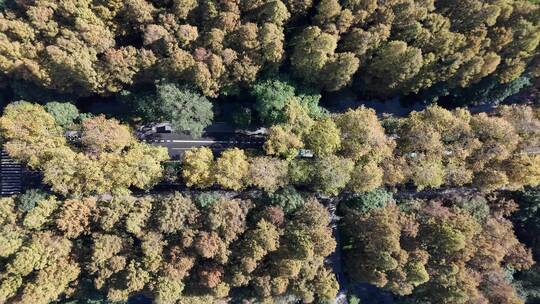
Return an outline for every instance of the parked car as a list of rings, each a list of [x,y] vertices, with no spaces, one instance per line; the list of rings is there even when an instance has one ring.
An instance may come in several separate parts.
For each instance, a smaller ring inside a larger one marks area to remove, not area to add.
[[[314,154],[312,150],[306,149],[300,149],[298,155],[298,157],[305,158],[310,158],[314,157]]]

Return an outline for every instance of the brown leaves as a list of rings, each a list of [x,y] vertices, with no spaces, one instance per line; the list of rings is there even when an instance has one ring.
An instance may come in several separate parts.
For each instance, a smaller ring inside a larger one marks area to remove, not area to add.
[[[118,152],[128,146],[133,140],[132,136],[128,127],[119,123],[116,119],[108,119],[103,115],[92,118],[86,119],[82,122],[81,139],[82,144],[91,152],[97,154],[105,152]]]
[[[96,199],[91,197],[91,198],[69,200],[65,201],[56,221],[56,224],[59,230],[62,231],[67,238],[75,238],[79,236],[83,233],[89,233],[89,227],[92,216],[96,208]]]
[[[198,254],[205,258],[212,258],[216,256],[223,245],[223,242],[217,233],[211,232],[202,231],[199,235],[195,241],[194,246]]]
[[[477,210],[459,202],[465,198],[465,194],[460,194],[459,198],[451,197],[446,200],[418,201],[400,210],[394,205],[364,213],[351,209],[346,209],[343,225],[344,241],[352,246],[344,250],[349,274],[357,280],[373,283],[399,294],[412,294],[413,298],[425,298],[438,303],[455,303],[459,301],[476,301],[480,303],[495,301],[499,303],[516,303],[516,291],[502,279],[505,275],[505,268],[509,266],[519,269],[527,269],[533,264],[531,254],[516,238],[511,222],[495,212],[485,218],[475,217]],[[488,204],[485,198],[482,203]]]
[[[288,182],[288,164],[286,161],[274,158],[266,157],[258,157],[250,159],[250,162],[247,180],[248,183],[269,192],[274,192],[279,188],[285,186]]]

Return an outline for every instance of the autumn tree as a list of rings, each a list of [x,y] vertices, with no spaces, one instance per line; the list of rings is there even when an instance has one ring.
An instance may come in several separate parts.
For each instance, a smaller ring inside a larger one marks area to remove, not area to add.
[[[235,270],[233,270],[232,279],[235,285],[244,285],[250,281],[250,274],[255,271],[258,263],[270,252],[277,250],[279,243],[279,232],[277,228],[263,219],[257,223],[256,229],[248,231],[243,241],[239,246],[239,252],[236,256],[238,263]]]
[[[249,163],[243,150],[234,148],[224,151],[222,154],[216,161],[214,169],[216,182],[223,187],[234,190],[239,190],[246,186],[246,179],[249,169]]]
[[[36,168],[45,162],[46,153],[64,146],[66,142],[61,129],[56,123],[55,119],[41,106],[27,102],[19,102],[10,104],[5,108],[4,113],[0,119],[0,129],[5,142],[4,146],[7,152],[13,157],[28,164],[31,167]]]
[[[394,148],[395,144],[385,133],[385,131],[377,117],[375,111],[363,106],[355,110],[350,110],[340,115],[336,119],[336,125],[341,131],[342,144],[341,147],[342,154],[356,161],[361,161],[366,162],[372,160],[379,163],[387,157],[391,156]]]
[[[378,286],[384,287],[397,294],[410,294],[418,286],[427,282],[430,277],[426,269],[429,253],[419,249],[409,252],[400,245],[400,239],[410,237],[409,231],[402,231],[406,228],[400,226],[408,222],[400,218],[401,214],[395,204],[390,204],[386,207],[371,209],[347,209],[345,216],[345,225],[347,241],[353,249],[348,250],[347,260],[351,275],[356,280],[370,282]],[[364,210],[369,212],[362,212]]]
[[[8,16],[3,15],[1,23],[6,24],[2,42],[8,49],[2,52],[2,70],[12,79],[30,81],[40,87],[81,96],[96,94],[108,95],[120,92],[129,86],[149,83],[163,78],[188,84],[203,92],[207,96],[217,96],[223,89],[254,81],[263,68],[274,69],[280,64],[284,56],[285,40],[284,27],[290,15],[286,5],[281,1],[243,5],[232,3],[223,4],[187,1],[175,1],[169,5],[141,0],[133,0],[122,4],[104,5],[93,3],[80,3],[71,8],[60,6],[50,7],[43,3],[19,4],[4,9]],[[132,44],[129,39],[136,39],[140,44]]]
[[[59,213],[56,223],[58,230],[62,231],[67,238],[75,238],[79,236],[83,233],[88,233],[91,218],[96,207],[96,201],[94,197],[81,200],[69,200],[64,202],[62,208]]]
[[[248,183],[269,192],[273,192],[279,188],[288,184],[288,163],[283,160],[267,157],[257,157],[250,160],[248,175],[247,177]]]
[[[312,185],[313,189],[324,194],[331,195],[337,195],[341,189],[345,187],[350,180],[354,164],[350,159],[338,157],[339,156],[332,155],[319,159],[314,163],[317,174],[313,175]]]
[[[83,121],[81,125],[81,142],[90,153],[113,152],[117,153],[126,147],[130,145],[133,138],[128,127],[120,124],[116,119],[107,119],[105,116],[101,115]]]
[[[174,195],[163,196],[159,202],[159,207],[156,218],[158,229],[164,233],[174,233],[182,230],[191,225],[195,224],[198,214],[198,212],[195,206],[189,197],[185,197],[179,193],[174,193]]]
[[[314,152],[314,154],[320,157],[324,157],[333,154],[340,148],[341,144],[340,131],[337,127],[333,120],[329,118],[325,118],[320,120],[315,121],[312,127],[305,136],[306,147]]]
[[[228,2],[173,1],[169,3],[132,0],[122,4],[78,3],[72,8],[53,6],[40,2],[5,5],[0,23],[4,25],[2,45],[7,46],[0,53],[2,60],[1,68],[7,81],[26,81],[45,91],[82,96],[115,94],[129,87],[152,84],[161,79],[186,84],[211,97],[238,91],[255,83],[261,75],[276,73],[280,67],[290,68],[301,81],[325,90],[334,91],[349,86],[378,98],[427,92],[436,98],[460,95],[462,90],[478,85],[478,91],[497,91],[497,87],[520,87],[519,80],[535,76],[539,41],[537,13],[539,4],[534,1],[511,1],[507,3],[494,3],[449,1],[439,4],[391,1],[385,3],[328,0],[320,1],[307,0]],[[505,93],[494,92],[494,98]]]
[[[402,83],[406,83],[419,73],[423,64],[423,58],[421,49],[408,45],[403,41],[390,41],[386,44],[382,45],[378,52],[378,57],[371,61],[367,68],[366,85],[372,90],[372,94],[379,96],[388,96],[393,93],[398,92],[403,90]]]
[[[432,96],[430,100],[445,99],[462,103],[465,96],[470,96],[469,101],[484,100],[490,102],[504,98],[505,91],[511,91],[524,86],[521,79],[528,78],[527,66],[532,66],[540,38],[532,32],[538,22],[535,13],[538,9],[538,5],[513,1],[508,4],[513,10],[505,15],[503,6],[495,4],[472,3],[450,2],[434,6],[410,2],[404,3],[393,1],[382,3],[326,0],[315,3],[308,1],[290,4],[291,11],[297,7],[309,7],[313,13],[309,15],[310,21],[292,39],[293,50],[291,63],[297,74],[307,82],[329,90],[334,90],[350,84],[350,78],[355,78],[354,87],[375,98],[384,98],[400,94],[420,93]],[[513,35],[515,31],[523,33],[520,37]],[[527,13],[521,12],[522,7],[527,7]],[[492,99],[485,98],[492,92]],[[490,41],[489,46],[483,42]]]
[[[58,201],[56,197],[47,195],[45,195],[37,201],[35,207],[28,211],[25,215],[23,219],[22,224],[25,228],[36,230],[41,230],[45,228],[49,225],[53,224],[54,220],[54,214],[60,206],[60,201]]]
[[[291,63],[294,71],[308,83],[319,84],[328,90],[337,90],[349,84],[359,65],[359,60],[350,53],[336,53],[338,36],[323,32],[318,26],[308,26],[295,39],[293,52],[291,56]]]
[[[55,120],[42,106],[25,102],[10,104],[0,119],[0,128],[5,141],[6,150],[15,159],[35,169],[43,171],[44,182],[50,185],[53,190],[65,196],[79,196],[111,192],[122,193],[129,192],[129,187],[133,186],[142,189],[155,185],[162,176],[163,172],[161,162],[169,158],[165,149],[138,142],[127,126],[123,125],[113,119],[109,120],[102,116],[86,119],[82,121],[80,143],[85,149],[76,148],[68,143],[62,134],[62,130]]]
[[[138,195],[102,196],[60,200],[50,197],[41,201],[29,212],[17,209],[16,198],[2,198],[0,206],[0,255],[5,262],[0,275],[0,299],[5,302],[19,301],[24,302],[48,303],[52,301],[92,301],[111,302],[126,301],[132,296],[143,292],[157,302],[184,301],[195,303],[210,301],[223,301],[232,297],[239,291],[248,292],[244,295],[257,301],[279,300],[283,298],[328,301],[336,296],[338,289],[337,280],[324,260],[336,247],[330,224],[330,215],[325,207],[311,196],[287,211],[287,216],[277,204],[260,204],[238,198],[232,198],[220,192],[212,192],[215,202],[203,206],[193,203],[196,198],[186,192]],[[58,206],[47,213],[48,220],[41,226],[26,227],[20,224],[22,219],[45,206],[50,206],[54,201]]]
[[[403,202],[399,208],[393,203],[378,206],[374,208],[359,208],[352,202],[347,202],[340,211],[344,215],[342,229],[344,237],[344,247],[348,272],[355,280],[369,282],[401,295],[411,295],[407,298],[417,302],[434,301],[442,303],[456,303],[472,301],[516,303],[521,303],[514,289],[503,278],[506,266],[527,269],[533,264],[530,252],[519,242],[513,232],[511,223],[505,218],[509,213],[500,213],[500,207],[508,203],[496,198],[490,200],[491,208],[484,217],[473,216],[474,208],[463,208],[467,205],[454,197],[443,195],[432,200],[411,200]]]
[[[182,176],[188,187],[196,186],[202,188],[211,186],[214,182],[213,170],[214,158],[212,151],[206,147],[190,150],[189,150],[184,153],[182,165]]]

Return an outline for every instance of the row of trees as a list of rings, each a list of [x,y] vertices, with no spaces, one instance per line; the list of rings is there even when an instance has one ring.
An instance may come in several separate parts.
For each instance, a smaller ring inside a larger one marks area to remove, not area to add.
[[[11,157],[33,169],[42,170],[44,182],[51,186],[52,190],[65,196],[76,196],[106,193],[128,193],[130,186],[147,190],[161,180],[163,173],[161,162],[168,159],[167,149],[138,142],[128,126],[123,125],[114,119],[108,119],[103,116],[87,117],[77,114],[76,108],[60,104],[49,104],[45,107],[27,102],[17,102],[7,106],[0,120],[0,133],[4,142],[3,146]],[[68,141],[62,127],[69,126],[74,129],[79,129],[76,139]]]
[[[137,197],[129,196],[116,196],[103,200],[92,197],[63,200],[49,194],[32,190],[18,197],[5,198],[0,201],[0,303],[49,303],[56,300],[93,300],[97,303],[124,302],[130,295],[143,293],[151,296],[155,303],[211,303],[233,297],[240,300],[270,302],[277,299],[308,302],[331,300],[336,296],[338,286],[333,274],[326,268],[324,260],[334,249],[336,244],[332,237],[329,214],[323,206],[313,198],[306,199],[294,209],[285,212],[281,207],[207,192],[192,196],[176,193]]]
[[[41,1],[30,3],[15,3],[5,8],[0,21],[3,25],[1,36],[3,46],[1,70],[10,77],[33,81],[41,86],[64,92],[85,95],[95,93],[107,94],[121,91],[123,87],[134,83],[167,77],[172,80],[181,80],[196,86],[208,96],[216,96],[220,90],[236,84],[253,82],[260,71],[278,66],[284,55],[284,24],[290,15],[285,4],[280,1],[240,3],[240,1],[203,1],[181,0],[157,2],[141,0],[135,0],[130,2],[102,3],[93,1],[75,2],[63,1],[54,5]]]
[[[510,217],[518,224],[517,234],[530,245],[537,257],[537,193],[531,188],[516,197],[521,206],[501,197],[482,197],[461,192],[454,196],[430,200],[392,201],[392,195],[379,187],[412,182],[417,188],[472,185],[483,190],[516,189],[539,183],[537,148],[540,123],[538,110],[524,105],[502,106],[490,115],[470,113],[463,109],[449,111],[434,105],[403,118],[377,118],[374,111],[363,107],[336,115],[311,112],[308,104],[293,93],[282,108],[275,108],[277,124],[272,127],[265,148],[267,156],[249,155],[238,149],[228,149],[215,158],[210,148],[195,149],[185,153],[181,173],[186,185],[205,189],[215,185],[236,191],[252,186],[265,190],[266,194],[252,197],[252,201],[213,193],[128,196],[129,187],[148,189],[162,178],[162,161],[167,159],[166,150],[137,142],[129,128],[115,120],[81,114],[70,104],[50,103],[45,106],[24,102],[9,104],[0,120],[0,129],[8,154],[44,173],[44,181],[65,200],[36,190],[0,202],[0,302],[29,303],[48,303],[55,300],[97,299],[101,301],[124,301],[131,295],[144,292],[158,303],[187,302],[203,303],[234,298],[252,301],[323,301],[335,298],[338,283],[323,262],[336,245],[331,233],[329,213],[316,199],[298,192],[293,185],[332,196],[344,191],[356,193],[339,206],[347,275],[355,281],[371,283],[401,296],[404,303],[522,303],[517,292],[535,297],[537,271],[521,272],[512,286],[508,272],[529,269],[533,263],[531,252],[516,239]],[[310,148],[317,155],[312,159],[295,159],[299,148]],[[74,138],[66,139],[64,130],[78,130]],[[107,192],[113,196],[94,196]]]
[[[247,157],[238,149],[227,151],[214,163],[214,158],[210,150],[204,148],[187,152],[184,158],[183,176],[189,186],[204,188],[216,183],[225,188],[237,190],[250,185],[256,186],[271,192],[290,183],[330,195],[338,194],[342,190],[359,193],[370,191],[382,186],[394,186],[411,183],[418,189],[471,185],[485,191],[490,191],[503,188],[516,189],[540,183],[540,156],[536,155],[540,141],[540,117],[537,110],[529,106],[517,105],[499,107],[493,115],[471,113],[465,109],[447,110],[437,106],[432,106],[403,118],[390,117],[379,119],[373,110],[363,107],[340,114],[312,119],[306,106],[292,98],[281,112],[285,121],[271,127],[264,148],[269,157]],[[316,156],[312,159],[296,159],[301,148],[312,150]]]
[[[351,84],[376,97],[385,97],[399,93],[405,94],[433,88],[432,92],[443,95],[456,88],[466,88],[484,79],[507,85],[523,75],[539,76],[538,45],[540,41],[538,5],[528,1],[487,2],[478,0],[436,2],[407,0],[379,2],[375,1],[331,0],[314,1],[308,0],[243,1],[233,0],[171,0],[157,1],[137,0],[109,3],[87,0],[78,2],[66,1],[52,4],[46,1],[11,2],[3,8],[0,16],[1,32],[0,69],[7,78],[33,82],[41,87],[78,95],[115,93],[132,84],[147,83],[163,77],[188,83],[198,88],[207,96],[232,93],[240,85],[250,86],[262,72],[275,72],[285,61],[299,79],[320,89],[334,91]]]
[[[389,290],[394,294],[405,296],[402,303],[525,303],[513,286],[509,269],[515,271],[529,269],[533,263],[531,252],[515,236],[512,223],[507,217],[517,209],[517,204],[510,200],[495,197],[485,198],[477,194],[460,193],[429,200],[411,199],[395,203],[391,196],[379,194],[365,199],[353,199],[341,205],[342,220],[341,227],[347,274],[355,281],[367,282]]]
[[[203,148],[194,149],[186,152],[183,159],[182,174],[183,179],[189,187],[207,188],[216,184],[226,189],[239,190],[251,185],[271,192],[288,185],[288,163],[283,160],[264,156],[248,158],[243,150],[235,148],[224,151],[217,160],[209,148],[203,147]]]
[[[185,153],[182,168],[182,176],[187,186],[201,188],[218,185],[226,189],[239,190],[252,185],[272,193],[290,183],[329,195],[335,195],[344,190],[358,193],[370,191],[382,186],[395,186],[412,182],[418,189],[471,185],[485,191],[500,189],[516,189],[540,183],[540,156],[536,155],[540,142],[540,121],[538,112],[533,107],[517,105],[499,107],[493,115],[479,114],[474,115],[463,109],[449,111],[437,106],[431,106],[420,112],[413,112],[407,117],[378,119],[374,111],[363,107],[331,116],[324,114],[313,119],[306,104],[292,97],[280,112],[284,121],[271,127],[264,148],[268,156],[249,156],[240,149],[228,149],[216,159],[209,148],[194,149]],[[163,175],[162,161],[168,158],[166,149],[138,142],[128,127],[103,116],[90,117],[79,114],[75,107],[59,103],[49,103],[46,107],[26,102],[18,102],[8,106],[0,120],[0,131],[4,139],[6,149],[13,158],[43,172],[45,181],[57,193],[76,196],[106,193],[126,193],[131,186],[147,190],[160,181]],[[295,159],[300,148],[311,149],[316,154],[313,159]],[[65,128],[79,131],[76,138],[67,141],[64,133]]]
[[[392,1],[381,3],[374,1],[369,2],[325,0],[315,6],[315,14],[310,18],[311,23],[294,38],[295,43],[291,58],[292,67],[303,79],[330,90],[338,89],[350,83],[355,75],[368,93],[378,97],[391,96],[397,93],[407,94],[441,84],[446,89],[467,87],[488,76],[493,76],[501,85],[515,80],[525,71],[531,60],[535,58],[540,37],[538,30],[539,21],[537,15],[538,7],[526,1],[517,1],[501,3],[490,3],[482,1],[448,1],[444,2]]]

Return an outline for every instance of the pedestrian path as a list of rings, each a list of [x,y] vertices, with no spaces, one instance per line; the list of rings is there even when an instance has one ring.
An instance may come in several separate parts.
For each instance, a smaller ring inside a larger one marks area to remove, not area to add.
[[[0,155],[0,196],[7,196],[21,193],[22,189],[22,165],[13,160],[7,153],[3,148]]]

